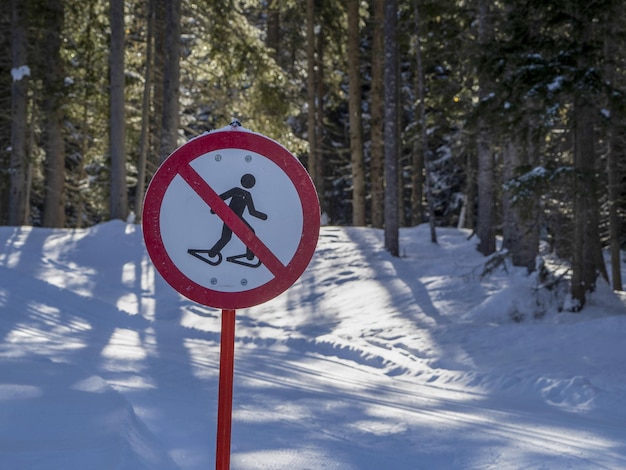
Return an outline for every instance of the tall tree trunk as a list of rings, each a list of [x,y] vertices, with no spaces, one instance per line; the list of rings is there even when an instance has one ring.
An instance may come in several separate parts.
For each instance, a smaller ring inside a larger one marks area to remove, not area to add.
[[[607,86],[607,105],[609,113],[609,119],[607,133],[607,142],[608,146],[607,155],[608,190],[608,208],[610,243],[611,265],[611,278],[613,290],[619,291],[623,289],[621,270],[621,245],[620,241],[621,223],[618,208],[620,196],[622,174],[620,170],[619,159],[624,155],[618,155],[617,144],[618,125],[616,117],[613,92],[616,62],[615,58],[619,56],[616,50],[615,44],[616,26],[615,22],[618,17],[615,2],[611,2],[611,6],[607,8],[605,21],[607,25],[604,40],[605,72]]]
[[[65,147],[62,129],[63,116],[64,78],[62,59],[60,53],[64,14],[64,2],[60,0],[47,0],[44,6],[44,33],[42,38],[41,53],[43,60],[42,69],[46,72],[43,76],[43,102],[42,109],[45,122],[44,127],[45,169],[46,193],[44,205],[42,225],[46,227],[63,227],[65,222],[64,199],[65,173]]]
[[[490,133],[485,116],[481,114],[478,118],[477,149],[478,169],[478,203],[477,234],[480,240],[478,250],[486,256],[494,252],[496,248],[495,239],[495,207],[494,156],[492,150]],[[478,41],[480,45],[487,43],[491,34],[491,24],[489,14],[489,2],[485,0],[479,0],[479,7],[478,17],[479,24]],[[478,75],[479,85],[479,101],[484,101],[488,96],[488,79],[485,73],[481,71]]]
[[[350,143],[352,174],[352,224],[357,227],[366,225],[365,216],[365,181],[361,108],[360,54],[360,43],[359,24],[360,20],[359,9],[360,0],[348,0],[348,65],[349,87],[349,111]]]
[[[322,188],[321,167],[321,163],[318,153],[318,119],[317,115],[319,111],[317,79],[318,72],[317,69],[318,65],[315,28],[316,20],[316,4],[315,0],[307,0],[306,7],[306,36],[307,44],[306,48],[307,54],[307,101],[308,105],[307,122],[307,130],[309,147],[308,166],[310,175],[317,190],[320,203],[324,212],[324,200]]]
[[[594,291],[598,272],[606,278],[606,268],[602,257],[598,218],[596,182],[595,174],[594,115],[595,111],[589,95],[592,91],[582,86],[575,91],[573,116],[574,122],[574,159],[575,179],[573,187],[574,193],[574,241],[572,265],[571,295],[574,302],[572,308],[576,312],[584,307],[587,293]],[[580,42],[580,50],[589,51],[592,38],[591,22],[587,22],[583,12],[577,10],[575,25],[576,37]],[[588,54],[578,54],[577,63],[578,70],[585,71],[591,67]]]
[[[27,159],[26,149],[28,124],[27,119],[28,89],[30,70],[27,66],[27,33],[25,4],[24,0],[12,0],[12,67],[13,79],[11,89],[11,146],[10,169],[10,181],[8,223],[14,226],[25,225],[28,219],[27,210],[27,181],[26,177]]]
[[[316,104],[315,121],[316,154],[315,159],[317,166],[316,170],[319,183],[319,191],[324,195],[326,191],[326,184],[325,180],[326,170],[325,155],[324,151],[325,145],[324,118],[324,99],[326,90],[325,83],[324,54],[325,56],[325,35],[323,29],[323,25],[320,25],[316,40],[315,71],[315,91],[316,95],[315,100]],[[320,201],[322,212],[330,215],[330,204],[327,197],[323,197]]]
[[[151,0],[154,4],[155,11],[154,16],[154,57],[152,97],[152,112],[150,118],[150,134],[149,139],[150,143],[149,148],[147,165],[152,175],[160,163],[161,159],[162,122],[164,97],[164,77],[163,73],[165,66],[165,0]]]
[[[503,200],[503,248],[510,250],[512,263],[515,266],[526,267],[529,274],[535,270],[539,244],[539,206],[536,198],[529,198],[513,204],[511,200],[513,194],[505,193]],[[502,178],[506,181],[516,176],[518,168],[528,168],[532,166],[531,161],[532,156],[536,154],[534,147],[534,136],[528,135],[528,146],[525,152],[520,150],[523,146],[520,138],[513,139],[503,145],[502,151],[504,169]],[[531,130],[528,134],[534,134]]]
[[[574,108],[575,132],[574,165],[575,169],[574,196],[574,245],[573,249],[571,294],[574,301],[573,310],[578,311],[584,307],[586,300],[586,294],[595,290],[597,275],[601,274],[606,280],[608,278],[602,255],[599,228],[595,171],[595,153],[593,125],[594,121],[593,117],[594,111],[592,104],[584,97],[578,96],[575,101]]]
[[[416,69],[417,81],[417,94],[419,102],[420,135],[421,149],[417,154],[422,156],[418,157],[414,163],[414,178],[412,190],[415,194],[412,199],[413,205],[419,207],[419,213],[422,214],[421,205],[421,196],[423,192],[420,187],[419,191],[417,186],[426,182],[426,192],[428,208],[429,224],[431,239],[431,243],[437,243],[437,238],[435,226],[434,201],[432,190],[432,175],[430,169],[425,97],[424,71],[422,62],[419,9],[417,0],[414,0],[415,34],[415,51],[417,70]],[[421,176],[424,169],[426,173],[425,178]]]
[[[28,133],[26,149],[26,155],[32,155],[35,147],[35,141],[36,129],[38,120],[32,110],[35,108],[34,104],[36,101],[33,97],[32,102],[31,110],[28,114]],[[26,167],[25,213],[26,213],[25,219],[29,221],[30,211],[33,175],[33,161],[28,157]]]
[[[371,221],[373,227],[382,228],[384,223],[384,140],[383,136],[384,126],[384,28],[385,0],[373,0],[372,49],[371,55],[372,59],[371,98],[371,162],[370,167],[371,199]]]
[[[494,176],[494,158],[491,149],[491,142],[488,134],[489,132],[484,123],[480,123],[478,132],[477,153],[478,170],[477,179],[478,194],[477,227],[476,231],[480,241],[478,249],[485,256],[489,255],[495,251],[495,231],[494,227],[495,213],[494,203],[495,199]],[[480,122],[485,120],[479,117]]]
[[[78,176],[78,187],[75,207],[76,217],[75,228],[82,228],[85,222],[89,223],[86,212],[86,203],[89,191],[87,182],[89,178],[86,171],[87,156],[91,143],[91,136],[87,129],[92,129],[95,104],[94,103],[93,89],[89,86],[84,86],[82,97],[82,121],[85,131],[81,132],[81,136],[78,143],[81,157],[77,163],[75,172]],[[96,65],[96,59],[101,53],[96,50],[99,46],[94,39],[94,29],[96,35],[101,33],[96,20],[98,13],[96,12],[98,0],[89,0],[83,3],[86,10],[85,27],[83,34],[86,39],[84,49],[84,66],[87,72],[85,78],[86,82],[93,81],[99,72]]]
[[[266,13],[267,14],[266,37],[266,46],[271,50],[274,57],[278,64],[281,64],[280,55],[280,13],[279,2],[275,0],[269,0]]]
[[[411,179],[411,225],[417,225],[423,223],[426,219],[424,211],[425,161],[426,157],[427,145],[426,119],[424,98],[425,94],[424,87],[424,73],[422,64],[421,45],[419,34],[420,27],[419,22],[419,13],[417,0],[413,0],[414,19],[413,54],[415,61],[414,87],[417,103],[416,115],[419,120],[420,131],[414,140]]]
[[[137,166],[138,170],[137,183],[135,194],[135,211],[137,223],[141,220],[145,188],[147,156],[149,147],[149,140],[150,106],[150,100],[153,78],[153,62],[155,18],[155,0],[148,0],[148,8],[146,50],[145,79],[142,102],[142,115],[138,162]]]
[[[125,130],[124,67],[124,48],[125,36],[124,13],[124,0],[110,0],[110,17],[111,33],[109,62],[110,76],[110,148],[111,168],[110,213],[111,219],[126,219],[128,210],[126,180]]]
[[[398,63],[397,54],[397,0],[387,0],[385,4],[384,34],[385,40],[384,50],[385,116],[384,139],[385,169],[385,223],[384,234],[385,248],[393,256],[399,256],[399,221],[398,198],[398,83],[397,65]]]
[[[477,195],[477,170],[478,166],[476,152],[474,151],[476,148],[475,142],[469,140],[467,147],[469,150],[467,153],[465,165],[465,192],[463,200],[463,206],[459,217],[458,228],[465,228],[476,229],[476,217],[475,210]]]
[[[593,270],[593,262],[590,256],[587,235],[589,231],[588,225],[590,224],[589,195],[585,193],[591,189],[590,181],[593,177],[593,167],[588,164],[593,161],[593,142],[592,121],[590,117],[592,110],[590,104],[577,98],[574,111],[575,129],[574,167],[576,172],[574,180],[574,242],[572,264],[572,282],[571,291],[572,297],[576,303],[572,308],[576,311],[582,310],[586,300],[586,293],[595,287],[595,273],[591,274]]]
[[[179,114],[180,63],[180,43],[181,31],[180,20],[181,0],[166,0],[165,6],[164,66],[163,73],[163,104],[161,137],[160,160],[163,161],[176,149],[178,142]]]
[[[622,291],[623,285],[621,270],[621,246],[620,242],[621,226],[621,222],[618,209],[619,200],[621,195],[621,189],[622,173],[620,170],[619,160],[623,159],[623,155],[618,155],[616,148],[616,141],[615,130],[611,124],[609,140],[609,147],[607,159],[608,171],[609,220],[610,243],[611,265],[611,277],[613,290]]]

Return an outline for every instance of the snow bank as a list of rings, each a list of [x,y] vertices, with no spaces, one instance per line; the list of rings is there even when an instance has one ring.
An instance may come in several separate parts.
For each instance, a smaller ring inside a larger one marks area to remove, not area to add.
[[[101,378],[82,371],[74,366],[47,360],[3,359],[0,363],[0,425],[0,450],[2,457],[2,469],[69,469],[136,470],[173,469],[177,468],[157,441],[135,414],[132,405],[119,393],[115,391]]]

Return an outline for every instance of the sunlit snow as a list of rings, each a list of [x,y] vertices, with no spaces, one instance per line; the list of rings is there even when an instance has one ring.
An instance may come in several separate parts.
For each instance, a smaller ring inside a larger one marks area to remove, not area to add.
[[[367,228],[323,227],[315,256],[301,279],[281,296],[262,305],[237,311],[231,469],[335,469],[346,470],[626,468],[626,301],[601,282],[581,314],[558,312],[563,303],[556,292],[538,291],[539,282],[523,270],[510,267],[483,274],[485,259],[476,250],[477,240],[461,229],[438,229],[438,245],[431,244],[428,226],[400,230],[402,258],[393,258],[383,250],[383,231]],[[147,256],[139,226],[116,221],[81,230],[0,227],[0,467],[4,469],[123,470],[214,469],[221,312],[189,301],[172,290],[155,272]]]

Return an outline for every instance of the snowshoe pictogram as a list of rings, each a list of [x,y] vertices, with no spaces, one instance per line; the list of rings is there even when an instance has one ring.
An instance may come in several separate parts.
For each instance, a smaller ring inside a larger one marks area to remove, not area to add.
[[[212,256],[209,254],[211,250],[203,249],[187,249],[188,253],[212,266],[216,266],[220,264],[223,258],[221,253],[218,252],[216,255]]]
[[[227,257],[227,261],[244,266],[252,268],[258,268],[262,263],[257,257],[257,262],[253,263],[254,258],[250,259],[249,260],[248,256],[245,252],[244,254],[232,256]]]

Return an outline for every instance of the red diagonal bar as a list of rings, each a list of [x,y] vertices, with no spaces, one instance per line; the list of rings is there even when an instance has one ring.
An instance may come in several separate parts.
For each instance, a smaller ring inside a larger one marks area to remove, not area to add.
[[[230,208],[202,177],[188,164],[182,165],[179,169],[179,174],[187,183],[215,213],[233,232],[259,259],[270,271],[275,277],[279,277],[280,273],[285,270],[285,266],[242,220]]]

